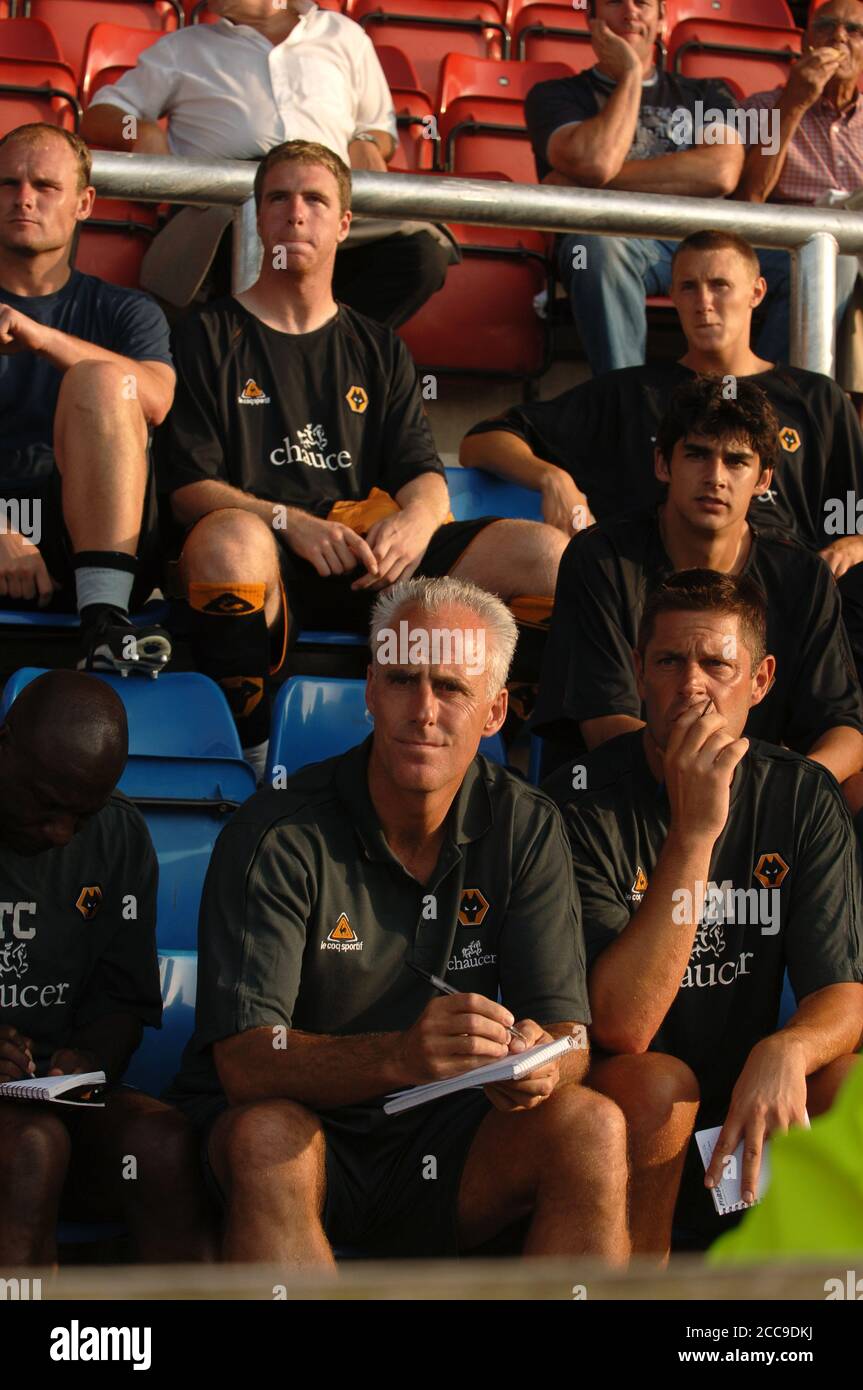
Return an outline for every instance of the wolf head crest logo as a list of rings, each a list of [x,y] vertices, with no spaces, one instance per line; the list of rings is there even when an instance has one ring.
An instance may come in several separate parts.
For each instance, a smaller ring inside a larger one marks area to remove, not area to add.
[[[458,915],[458,922],[464,927],[478,927],[484,919],[489,909],[489,903],[480,889],[473,888],[464,889],[460,904]]]
[[[328,441],[322,426],[308,423],[305,428],[297,431],[297,436],[301,447],[312,450],[318,449],[323,452],[328,448]]]

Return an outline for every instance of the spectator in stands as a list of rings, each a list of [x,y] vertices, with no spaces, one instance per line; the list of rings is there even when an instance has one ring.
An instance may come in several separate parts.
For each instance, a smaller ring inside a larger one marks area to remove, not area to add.
[[[174,516],[188,531],[179,568],[195,624],[194,639],[199,667],[221,681],[233,706],[249,761],[262,769],[269,718],[265,693],[269,628],[282,652],[287,624],[364,629],[372,592],[414,574],[454,574],[481,584],[507,600],[538,595],[548,616],[564,537],[551,527],[519,520],[450,522],[445,475],[426,421],[410,355],[391,331],[334,302],[331,281],[335,250],[349,229],[350,171],[330,150],[299,140],[274,148],[259,165],[256,181],[259,230],[266,249],[260,279],[247,292],[209,306],[177,327],[174,340],[179,379],[177,401],[158,442],[163,490],[170,492]]]
[[[588,1081],[618,1102],[630,1125],[630,1214],[634,1251],[667,1253],[678,1188],[677,1223],[703,1241],[723,1229],[704,1186],[715,1185],[738,1146],[743,1199],[752,1201],[768,1136],[827,1108],[850,1068],[863,1031],[863,952],[859,900],[860,864],[848,814],[834,779],[822,768],[795,753],[741,737],[751,707],[765,698],[776,662],[767,652],[765,598],[751,577],[693,570],[673,576],[647,601],[639,630],[637,668],[648,724],[588,753],[580,766],[558,770],[546,788],[565,812],[584,917],[595,1055]],[[688,1138],[696,1127],[723,1126],[706,1178]],[[797,1011],[779,1032],[777,1022],[786,966],[797,1001]]]
[[[287,138],[321,142],[356,169],[384,172],[397,147],[397,129],[391,97],[371,40],[353,20],[304,0],[213,0],[209,8],[223,17],[216,24],[189,27],[167,35],[140,56],[136,68],[97,93],[84,118],[82,133],[93,144],[121,150],[184,156],[206,161],[213,157],[257,159]],[[446,233],[428,223],[361,220],[336,260],[335,297],[368,316],[394,327],[406,321],[443,284],[453,245]],[[144,263],[141,284],[175,306],[188,305],[206,275],[232,214],[230,207],[183,210],[157,238]],[[169,118],[167,135],[157,123],[162,116]]]
[[[778,118],[777,138],[768,144],[753,144],[748,151],[736,197],[750,201],[809,204],[839,201],[863,186],[863,107],[858,88],[863,71],[863,4],[858,0],[830,0],[810,12],[804,55],[791,66],[786,85],[747,98],[746,109],[774,111]],[[837,322],[842,321],[858,273],[858,256],[840,256],[837,269]],[[863,389],[862,380],[849,380],[859,394]]]
[[[7,900],[0,905],[0,1082],[104,1071],[110,1087],[106,1106],[92,1109],[0,1098],[0,1266],[55,1263],[57,1211],[74,1220],[121,1219],[127,1224],[140,1259],[153,1263],[202,1259],[207,1253],[209,1220],[193,1131],[179,1112],[119,1082],[141,1040],[142,1025],[160,1026],[161,1002],[155,934],[157,862],[140,812],[114,789],[127,757],[127,727],[123,705],[106,683],[80,673],[51,671],[23,689],[0,727],[0,896]]]
[[[682,77],[654,67],[654,47],[665,26],[664,0],[592,0],[590,30],[598,64],[587,72],[538,84],[528,94],[525,109],[540,180],[567,185],[644,193],[720,197],[730,195],[738,185],[744,154],[735,123],[735,99],[723,82]],[[644,362],[646,339],[645,295],[668,293],[674,241],[576,234],[561,238],[557,260],[561,279],[569,292],[573,316],[594,375]],[[771,274],[771,314],[787,300],[789,273],[784,253],[766,252],[760,256],[763,271]],[[727,123],[702,130],[697,106],[729,116]]]
[[[617,1109],[578,1084],[586,1071],[586,999],[577,893],[559,813],[533,787],[476,755],[481,738],[499,731],[507,709],[506,677],[516,640],[515,624],[500,601],[469,584],[443,579],[401,582],[374,607],[367,699],[375,731],[362,746],[292,775],[284,790],[265,789],[244,805],[217,842],[204,890],[196,1032],[171,1093],[203,1131],[206,1159],[226,1209],[224,1258],[333,1266],[332,1242],[378,1254],[441,1255],[474,1248],[529,1218],[524,1250],[531,1255],[591,1253],[616,1263],[626,1260],[626,1162],[622,1120]],[[398,1116],[381,1109],[384,1094],[461,1073],[543,1040],[580,1033],[585,1047],[519,1081],[466,1091]],[[441,998],[408,968],[415,960],[461,991]],[[442,633],[463,634],[464,659],[439,647]],[[410,635],[410,650],[392,648],[403,628]],[[524,1041],[507,1034],[514,1022]]]
[[[561,759],[584,745],[591,749],[621,734],[643,728],[642,705],[632,657],[647,596],[674,572],[691,569],[746,575],[759,582],[767,597],[767,645],[776,660],[776,676],[767,694],[752,708],[746,727],[751,736],[787,746],[828,768],[841,783],[863,769],[863,697],[853,668],[836,587],[828,569],[817,555],[779,535],[762,534],[746,520],[753,496],[767,489],[780,456],[778,419],[762,390],[748,378],[739,379],[732,399],[718,379],[695,378],[675,389],[657,432],[656,473],[667,493],[659,509],[623,520],[604,522],[572,538],[561,564],[534,725],[555,739]]]
[[[170,640],[160,628],[134,628],[129,621],[130,599],[145,600],[152,587],[149,471],[148,426],[163,421],[172,401],[174,381],[165,316],[147,296],[70,269],[70,254],[79,226],[90,215],[96,190],[90,184],[90,154],[79,137],[46,124],[20,126],[0,140],[0,417],[3,427],[0,474],[4,526],[0,526],[0,603],[71,609],[77,603],[82,629],[82,664],[89,668],[158,671],[170,655]]]

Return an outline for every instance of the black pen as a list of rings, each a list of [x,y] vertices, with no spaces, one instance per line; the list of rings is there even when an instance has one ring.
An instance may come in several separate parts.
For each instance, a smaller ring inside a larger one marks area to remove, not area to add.
[[[425,981],[436,989],[441,994],[450,996],[461,993],[437,976],[425,970],[411,962],[406,962],[408,967]],[[507,1026],[507,1031],[513,1036],[526,1043],[526,1038],[515,1027]]]

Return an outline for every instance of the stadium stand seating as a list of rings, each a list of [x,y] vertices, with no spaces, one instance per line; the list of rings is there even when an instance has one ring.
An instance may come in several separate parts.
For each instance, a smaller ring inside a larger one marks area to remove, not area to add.
[[[108,282],[130,288],[138,288],[141,262],[156,231],[157,219],[156,205],[116,200],[97,200],[91,217],[81,225],[74,255],[74,268],[89,274],[97,275]]]
[[[671,71],[695,78],[732,78],[745,95],[785,85],[790,65],[802,52],[803,32],[793,29],[782,29],[711,19],[689,19],[675,26],[668,43],[668,66]]]
[[[669,34],[676,25],[690,18],[709,18],[788,28],[794,28],[794,19],[786,0],[666,0],[667,27]]]
[[[410,58],[397,47],[386,45],[376,46],[376,52],[389,88],[418,90],[420,86],[418,74]]]
[[[101,22],[94,25],[89,33],[84,54],[81,79],[82,105],[87,105],[93,92],[93,81],[107,69],[119,69],[112,78],[114,82],[122,73],[135,65],[141,53],[162,37],[162,33],[151,29],[134,29],[123,25]]]
[[[177,29],[183,18],[179,0],[24,0],[30,17],[41,19],[51,27],[64,59],[78,76],[83,72],[84,55],[90,30],[96,23],[105,22],[166,32]]]
[[[577,72],[593,65],[597,59],[591,43],[587,12],[559,3],[532,3],[528,0],[511,0],[508,16],[513,58],[524,61],[561,61]]]
[[[268,779],[272,780],[277,774],[290,775],[305,764],[322,761],[346,751],[364,740],[373,730],[373,721],[365,705],[365,681],[340,678],[299,676],[290,678],[280,689],[274,703],[269,754]],[[482,741],[480,748],[482,755],[497,763],[505,764],[506,758],[503,740],[499,734]]]
[[[397,149],[387,168],[392,172],[431,172],[436,165],[439,139],[436,114],[427,95],[421,91],[390,86],[390,89],[396,114],[399,142]]]
[[[8,59],[21,58],[35,60],[61,61],[61,53],[51,28],[41,20],[21,17],[5,19],[0,25],[0,57]]]
[[[448,53],[461,52],[484,58],[501,58],[506,56],[508,37],[500,12],[490,0],[388,0],[385,10],[380,0],[358,0],[350,14],[369,34],[373,40],[387,46],[396,46],[409,56],[415,67],[421,87],[433,102],[437,99],[440,69]]]
[[[0,136],[22,124],[43,121],[68,130],[77,130],[80,123],[81,111],[77,96],[78,86],[74,72],[64,63],[22,58],[10,59],[0,58]]]
[[[535,164],[525,122],[523,105],[526,95],[537,82],[570,75],[567,66],[561,62],[532,63],[478,59],[466,54],[450,53],[442,66],[439,104],[441,151],[445,169],[463,176],[474,176],[477,171],[499,170],[517,183],[536,182]]]
[[[539,493],[505,481],[480,469],[467,469],[460,467],[447,467],[445,471],[453,516],[458,520],[490,516],[531,520],[542,520],[541,498]]]

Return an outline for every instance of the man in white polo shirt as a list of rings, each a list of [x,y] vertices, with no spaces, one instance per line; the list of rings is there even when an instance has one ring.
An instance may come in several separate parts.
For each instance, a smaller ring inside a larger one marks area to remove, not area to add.
[[[397,147],[396,121],[390,94],[372,42],[360,27],[342,14],[320,9],[309,0],[212,0],[209,8],[222,17],[216,24],[188,27],[165,36],[141,55],[135,68],[96,94],[85,116],[82,133],[90,144],[130,152],[177,155],[206,161],[213,157],[256,159],[287,139],[305,139],[326,145],[354,169],[384,172]],[[443,283],[451,247],[444,233],[429,224],[365,219],[340,253],[335,276],[335,298],[393,328],[406,321]],[[156,239],[143,265],[142,285],[171,304],[184,308],[198,291],[217,253],[231,208],[184,209]],[[167,116],[167,134],[157,123]]]

